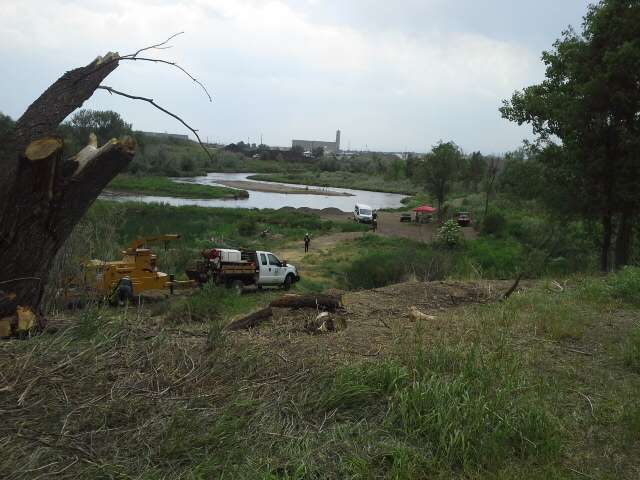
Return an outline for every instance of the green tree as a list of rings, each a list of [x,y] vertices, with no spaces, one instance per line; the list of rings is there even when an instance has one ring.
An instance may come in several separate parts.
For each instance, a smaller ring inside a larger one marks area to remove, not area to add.
[[[517,199],[526,200],[540,199],[544,196],[546,182],[544,174],[544,166],[536,156],[530,156],[523,148],[512,152],[507,153],[505,157],[504,166],[498,177],[499,191],[503,192]]]
[[[474,152],[469,156],[465,175],[467,183],[472,188],[474,192],[478,192],[478,187],[484,176],[487,167],[487,163],[484,156],[479,152]]]
[[[323,147],[315,147],[312,151],[312,157],[316,159],[319,159],[323,157],[325,152]]]
[[[5,115],[1,112],[0,113],[0,138],[1,138],[12,130],[15,124],[15,123],[9,116]]]
[[[546,196],[553,201],[553,208],[574,213],[587,218],[598,217],[602,225],[600,248],[601,269],[608,270],[610,266],[610,253],[616,232],[615,258],[617,267],[628,263],[631,254],[634,226],[640,206],[639,184],[640,180],[640,72],[640,0],[603,0],[588,9],[581,34],[569,28],[542,58],[546,66],[546,78],[542,83],[525,88],[503,104],[501,112],[504,117],[520,124],[530,123],[538,139],[537,143],[546,172],[546,180],[556,193]]]
[[[113,138],[119,138],[123,136],[132,134],[132,125],[125,122],[117,112],[113,111],[103,111],[83,109],[75,113],[71,118],[62,128],[63,132],[72,143],[70,147],[73,151],[77,151],[87,143],[90,133],[96,134],[100,146]]]
[[[463,165],[463,156],[459,147],[452,141],[445,143],[441,141],[431,149],[433,150],[426,157],[422,167],[422,178],[427,191],[437,199],[438,205],[438,209],[441,210],[447,194],[449,193],[452,183],[460,177],[460,171]]]

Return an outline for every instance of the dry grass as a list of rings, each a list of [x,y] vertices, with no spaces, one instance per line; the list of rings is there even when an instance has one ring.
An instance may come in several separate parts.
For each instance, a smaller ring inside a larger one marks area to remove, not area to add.
[[[169,323],[145,310],[92,309],[51,323],[57,329],[26,341],[0,342],[0,415],[1,479],[65,478],[206,479],[215,478],[638,478],[640,465],[635,453],[640,445],[640,410],[637,403],[640,375],[627,365],[624,346],[638,313],[623,303],[609,302],[580,283],[560,291],[543,285],[498,304],[485,302],[508,288],[508,282],[438,282],[431,284],[414,282],[345,295],[345,331],[309,336],[303,325],[315,312],[276,312],[273,323],[247,333],[221,333],[219,321]],[[407,314],[411,305],[434,317],[415,324]]]

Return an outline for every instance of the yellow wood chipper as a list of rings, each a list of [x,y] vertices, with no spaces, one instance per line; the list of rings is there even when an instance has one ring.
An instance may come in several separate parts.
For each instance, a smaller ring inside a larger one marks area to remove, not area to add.
[[[186,286],[193,286],[195,282],[187,281],[175,281],[171,275],[157,270],[157,256],[148,246],[155,243],[164,243],[179,239],[181,235],[173,234],[160,235],[136,239],[122,252],[123,256],[122,260],[115,261],[91,260],[83,264],[83,274],[81,279],[72,282],[74,288],[67,291],[65,297],[70,304],[80,293],[93,297],[100,297],[114,300],[123,296],[119,289],[121,285],[127,286],[125,297],[131,298],[149,290],[164,290],[168,289],[172,292],[175,287]]]

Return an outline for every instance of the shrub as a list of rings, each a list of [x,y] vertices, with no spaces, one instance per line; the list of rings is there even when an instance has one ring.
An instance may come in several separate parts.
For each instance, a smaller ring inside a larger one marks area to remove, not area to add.
[[[625,366],[638,373],[640,373],[640,327],[636,327],[630,331],[629,335],[624,344],[623,349],[623,358]]]
[[[626,302],[640,304],[640,268],[628,266],[624,268],[614,276],[612,278],[611,282],[612,296]]]
[[[450,248],[458,246],[461,244],[463,239],[461,227],[458,224],[456,220],[448,220],[439,228],[437,236],[438,242]]]
[[[256,222],[250,220],[246,220],[239,223],[237,229],[238,227],[238,233],[242,236],[251,236],[255,235],[258,229]]]
[[[498,212],[490,212],[483,218],[481,230],[484,234],[494,235],[498,236],[504,233],[504,230],[506,226],[506,219],[504,215]]]

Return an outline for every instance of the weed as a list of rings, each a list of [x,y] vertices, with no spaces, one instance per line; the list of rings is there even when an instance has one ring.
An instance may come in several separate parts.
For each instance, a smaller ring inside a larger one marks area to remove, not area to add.
[[[629,333],[627,338],[623,345],[623,360],[626,367],[640,374],[640,326],[635,326]]]

